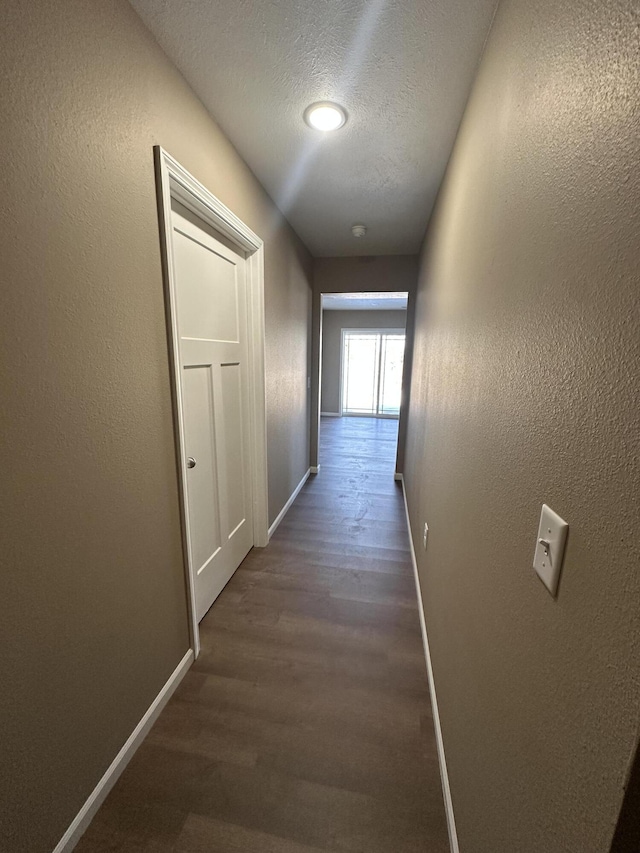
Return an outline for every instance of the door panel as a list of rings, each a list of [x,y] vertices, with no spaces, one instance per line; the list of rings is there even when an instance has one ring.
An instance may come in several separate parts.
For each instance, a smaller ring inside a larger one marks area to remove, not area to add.
[[[194,570],[199,574],[203,568],[221,548],[220,502],[218,496],[218,477],[213,410],[213,396],[212,367],[208,365],[186,368],[183,374],[183,390],[185,439],[189,454],[196,462],[196,466],[188,471],[189,499],[188,503],[189,523],[192,544],[191,557]]]
[[[239,342],[238,320],[237,265],[214,251],[213,247],[186,235],[176,228],[174,245],[176,267],[189,271],[178,284],[178,307],[181,337]],[[202,239],[209,235],[202,233]]]
[[[376,410],[379,358],[379,335],[363,333],[358,334],[350,333],[345,338],[343,401],[343,408],[346,412],[366,414],[374,414]]]
[[[380,414],[391,415],[399,415],[401,402],[401,392],[403,368],[405,341],[404,336],[387,334],[382,336],[381,370],[380,397],[378,410]]]
[[[229,530],[228,536],[232,536],[245,519],[246,499],[244,492],[243,470],[245,461],[243,457],[243,433],[244,427],[241,409],[241,373],[239,364],[222,364],[221,369],[221,379],[225,436],[225,452]]]
[[[246,280],[245,259],[216,237],[195,216],[175,203],[172,213],[177,312],[182,383],[185,455],[195,459],[196,465],[186,470],[186,491],[189,559],[195,582],[197,617],[202,618],[253,544],[253,536],[249,441],[248,418]]]

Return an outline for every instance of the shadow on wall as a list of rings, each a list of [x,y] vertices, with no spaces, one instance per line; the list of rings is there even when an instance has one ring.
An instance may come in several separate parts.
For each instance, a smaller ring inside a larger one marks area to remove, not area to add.
[[[638,853],[640,849],[640,742],[637,747],[634,761],[612,844],[610,853]]]

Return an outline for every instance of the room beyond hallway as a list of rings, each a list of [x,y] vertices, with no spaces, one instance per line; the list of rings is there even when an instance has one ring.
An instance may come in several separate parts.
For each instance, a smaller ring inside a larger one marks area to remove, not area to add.
[[[449,848],[401,489],[393,478],[398,421],[367,418],[323,418],[321,432],[321,472],[308,481],[265,550],[252,550],[201,624],[202,652],[76,848],[78,853],[113,851],[128,853],[296,853],[447,853]]]

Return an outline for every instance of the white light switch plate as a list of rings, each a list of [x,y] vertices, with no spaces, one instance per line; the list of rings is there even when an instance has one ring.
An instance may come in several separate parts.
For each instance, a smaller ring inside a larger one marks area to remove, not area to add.
[[[563,559],[568,529],[568,525],[561,517],[545,504],[543,503],[535,551],[533,565],[537,573],[552,595],[556,596]]]

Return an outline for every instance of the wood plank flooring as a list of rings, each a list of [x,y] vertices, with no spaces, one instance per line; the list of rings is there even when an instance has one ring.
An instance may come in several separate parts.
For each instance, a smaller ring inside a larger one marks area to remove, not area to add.
[[[401,490],[393,479],[397,421],[361,418],[322,419],[320,473],[309,480],[265,550],[252,550],[201,624],[202,652],[76,848],[77,852],[116,851],[123,853],[402,853],[446,853],[449,849]]]

